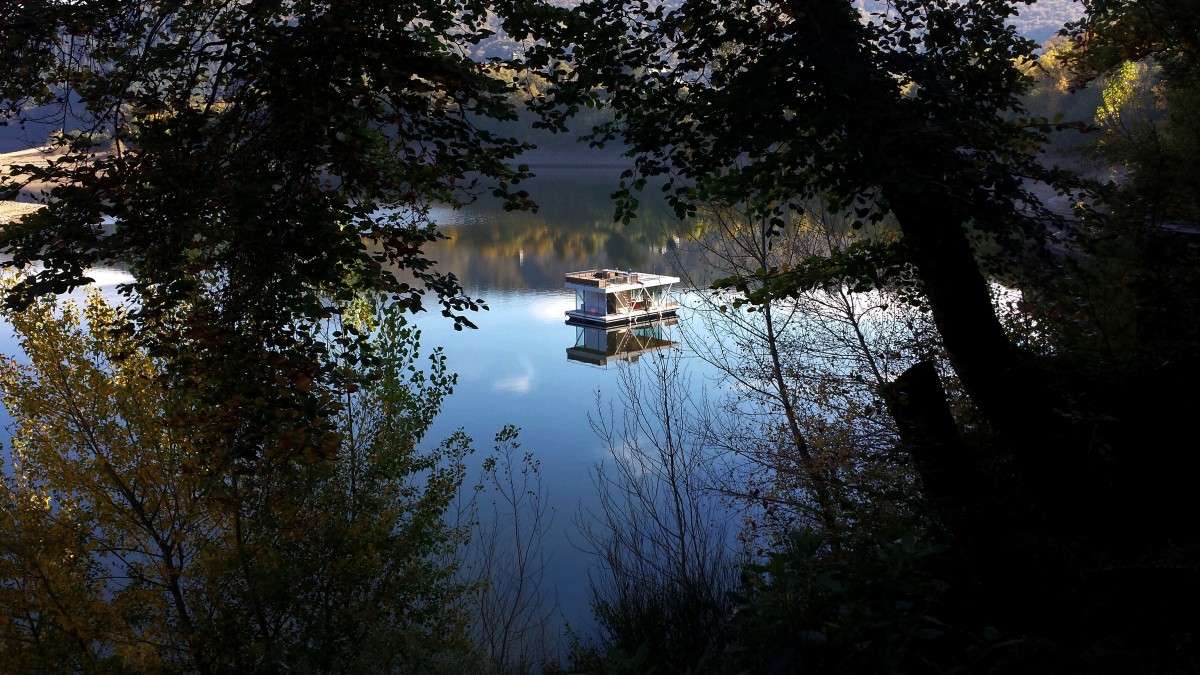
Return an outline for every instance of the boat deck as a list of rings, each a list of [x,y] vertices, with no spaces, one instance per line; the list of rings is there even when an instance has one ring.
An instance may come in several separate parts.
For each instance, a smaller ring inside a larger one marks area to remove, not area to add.
[[[605,314],[590,314],[583,311],[573,310],[567,310],[568,323],[579,323],[596,326],[615,326],[654,321],[676,316],[680,304],[671,301],[656,309],[619,311],[615,313]]]
[[[674,277],[649,273],[631,272],[623,272],[619,270],[604,269],[566,273],[565,278],[565,285],[570,288],[603,289],[607,293],[612,293],[639,288],[646,288],[670,285],[680,281],[679,277]]]

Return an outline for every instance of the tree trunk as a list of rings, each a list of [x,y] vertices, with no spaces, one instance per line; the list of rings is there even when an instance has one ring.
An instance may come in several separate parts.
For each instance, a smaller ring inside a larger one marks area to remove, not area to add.
[[[978,469],[967,455],[948,405],[942,384],[932,361],[926,360],[915,364],[894,380],[881,388],[889,413],[895,421],[902,443],[909,452],[922,478],[925,493],[932,502],[962,501],[978,487]]]
[[[1025,360],[1006,335],[992,304],[988,283],[979,266],[963,226],[954,209],[892,186],[887,192],[888,203],[897,218],[949,359],[963,386],[985,418],[1012,453],[1024,483],[1044,502],[1046,498],[1061,498],[1062,482],[1070,476],[1066,438],[1067,423],[1057,411],[1044,373]]]

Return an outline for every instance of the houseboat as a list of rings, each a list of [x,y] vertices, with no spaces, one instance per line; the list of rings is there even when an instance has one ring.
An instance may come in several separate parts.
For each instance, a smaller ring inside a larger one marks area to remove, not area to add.
[[[679,282],[680,278],[647,273],[626,272],[613,269],[603,269],[568,273],[565,278],[565,287],[576,292],[576,308],[566,312],[569,321],[601,326],[610,326],[650,321],[674,316],[680,305],[672,299],[670,292],[673,285]]]

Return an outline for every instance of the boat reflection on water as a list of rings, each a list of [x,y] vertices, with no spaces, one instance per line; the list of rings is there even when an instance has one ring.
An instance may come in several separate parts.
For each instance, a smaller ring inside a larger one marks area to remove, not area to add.
[[[605,368],[612,363],[634,363],[644,354],[680,346],[678,342],[670,340],[665,327],[675,325],[678,321],[674,318],[607,328],[573,320],[567,321],[567,325],[575,327],[576,333],[575,345],[566,349],[567,360]]]

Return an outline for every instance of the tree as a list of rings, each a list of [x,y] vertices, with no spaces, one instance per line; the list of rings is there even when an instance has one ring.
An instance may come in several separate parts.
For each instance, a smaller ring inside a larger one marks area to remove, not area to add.
[[[113,327],[123,324],[121,312],[92,294],[80,314],[70,303],[60,311],[41,299],[22,312],[6,312],[28,357],[27,364],[5,357],[0,376],[0,396],[16,422],[0,490],[0,670],[60,672],[273,672],[456,671],[470,653],[465,605],[471,587],[456,578],[457,551],[466,530],[447,525],[447,514],[458,494],[470,441],[458,433],[430,452],[416,448],[454,381],[436,350],[427,361],[417,353],[418,336],[393,310],[378,328],[381,362],[364,373],[370,384],[345,397],[336,418],[339,444],[335,460],[298,463],[265,456],[256,465],[231,468],[198,442],[184,410],[197,401],[163,377],[162,362]]]
[[[4,229],[0,241],[9,268],[43,265],[6,292],[10,308],[84,284],[89,266],[120,263],[134,276],[121,290],[135,300],[128,322],[165,358],[180,383],[214,367],[222,371],[207,394],[223,424],[236,424],[213,451],[251,455],[278,441],[273,409],[297,410],[318,448],[332,449],[322,415],[347,374],[326,358],[331,350],[362,343],[362,335],[337,335],[340,346],[324,344],[316,323],[344,309],[360,291],[386,292],[399,307],[418,312],[428,292],[461,327],[471,323],[460,313],[482,305],[461,293],[454,275],[438,272],[421,247],[439,236],[427,213],[432,201],[459,205],[492,188],[514,208],[529,206],[524,193],[510,188],[527,174],[509,163],[524,148],[521,142],[480,129],[478,120],[511,119],[511,79],[467,57],[470,46],[487,36],[488,3],[274,0],[263,2],[177,0],[60,2],[4,3],[0,85],[6,123],[22,124],[53,113],[70,132],[50,140],[65,156],[43,167],[23,167],[0,186],[10,196],[32,179],[56,185],[40,198],[48,208]]]
[[[1096,119],[1106,136],[1102,146],[1104,158],[1128,171],[1130,180],[1108,199],[1121,217],[1156,224],[1200,220],[1200,166],[1195,162],[1200,146],[1200,115],[1195,111],[1200,100],[1200,18],[1184,4],[1152,0],[1096,0],[1089,3],[1083,18],[1063,29],[1073,42],[1066,61],[1074,72],[1076,87],[1104,78],[1105,84],[1105,105]],[[1162,81],[1154,87],[1144,86],[1154,114],[1135,119],[1121,119],[1121,108],[1132,96],[1109,95],[1132,89],[1137,79],[1146,80],[1151,71]]]
[[[1047,178],[1035,157],[1044,126],[1005,119],[1005,111],[1020,111],[1018,98],[1028,83],[1014,63],[1030,55],[1035,45],[1018,37],[1005,20],[1017,11],[1013,1],[903,0],[875,5],[863,14],[850,2],[787,1],[762,3],[684,2],[672,8],[614,1],[586,3],[571,18],[539,27],[552,45],[569,46],[569,55],[551,50],[534,53],[534,63],[554,67],[554,58],[570,58],[575,68],[546,104],[551,125],[580,106],[612,106],[615,121],[595,131],[595,143],[623,139],[637,163],[619,190],[624,217],[650,178],[665,179],[667,197],[681,214],[693,214],[701,200],[737,205],[776,230],[786,227],[786,214],[817,197],[870,222],[893,216],[903,236],[896,246],[861,245],[832,261],[764,271],[755,276],[768,283],[755,299],[786,296],[836,278],[873,279],[895,275],[907,263],[912,264],[953,367],[985,418],[1007,439],[1030,478],[1062,477],[1070,470],[1056,435],[1064,429],[1048,386],[1009,340],[992,306],[990,290],[972,243],[971,233],[982,234],[1022,253],[1044,234],[1038,217],[1046,215],[1026,188],[1025,178]],[[1045,479],[1042,496],[1049,498],[1054,479]]]
[[[1095,442],[1120,470],[1107,480],[1129,498],[1118,514],[1176,513],[1188,488],[1183,478],[1197,469],[1194,454],[1180,451],[1174,439],[1188,432],[1179,426],[1194,405],[1192,397],[1179,395],[1200,372],[1200,324],[1196,320],[1197,252],[1191,231],[1200,216],[1197,152],[1200,147],[1200,86],[1198,42],[1200,20],[1184,6],[1170,2],[1099,0],[1089,3],[1082,19],[1063,30],[1070,41],[1062,57],[1078,85],[1093,84],[1104,96],[1096,111],[1098,153],[1111,180],[1097,187],[1098,201],[1064,241],[1081,253],[1066,260],[1057,279],[1030,298],[1029,313],[1052,344],[1050,360],[1059,374],[1086,381],[1089,387],[1075,387],[1085,399]],[[1144,537],[1165,542],[1196,531],[1186,519],[1134,517],[1154,527],[1138,526]]]
[[[1200,63],[1200,52],[1195,41],[1200,21],[1186,6],[1160,0],[1091,0],[1087,5],[1085,14],[1081,19],[1068,25],[1063,32],[1072,37],[1077,43],[1071,59],[1081,77],[1092,78],[1125,62],[1155,58],[1163,66],[1167,79],[1177,86],[1195,81]]]
[[[466,558],[474,584],[472,636],[484,659],[480,672],[507,673],[537,672],[558,660],[558,644],[551,634],[551,620],[558,602],[551,603],[543,583],[549,560],[544,548],[544,538],[554,518],[547,505],[547,490],[542,481],[539,462],[529,451],[517,456],[520,445],[517,441],[518,428],[507,426],[495,436],[495,453],[484,461],[478,496],[490,495],[490,517],[477,520]]]
[[[924,497],[954,503],[930,512],[951,546],[944,563],[950,587],[935,615],[953,625],[1045,637],[1082,664],[1099,634],[1067,619],[1086,600],[1113,632],[1128,637],[1133,660],[1182,644],[1191,624],[1182,622],[1189,600],[1140,603],[1150,588],[1177,587],[1190,600],[1194,586],[1168,571],[1165,561],[1193,548],[1194,526],[1173,515],[1187,493],[1175,477],[1193,475],[1191,456],[1141,424],[1150,403],[1174,397],[1170,412],[1192,404],[1192,396],[1146,396],[1145,383],[1170,381],[1185,390],[1160,362],[1158,374],[1089,381],[1086,372],[1061,367],[1075,354],[1070,344],[1054,343],[1049,359],[1035,360],[1010,337],[995,309],[989,273],[1023,289],[1061,291],[1063,321],[1087,320],[1071,284],[1051,285],[1067,266],[1050,255],[1045,238],[1056,221],[1031,193],[1032,182],[1058,178],[1037,163],[1050,122],[1024,119],[1019,98],[1031,81],[1021,70],[1034,49],[1007,22],[1023,3],[1006,0],[901,0],[883,3],[793,0],[730,3],[690,0],[670,5],[598,0],[533,28],[552,45],[529,56],[535,65],[549,69],[568,59],[573,67],[543,106],[551,125],[581,106],[611,106],[615,120],[595,131],[593,142],[624,141],[636,163],[618,190],[620,215],[629,217],[641,191],[658,180],[681,216],[695,214],[704,203],[739,209],[771,234],[790,226],[790,215],[817,198],[865,223],[893,223],[900,236],[895,242],[866,240],[789,266],[766,265],[722,283],[757,304],[831,286],[870,290],[912,272],[957,379],[979,412],[952,418],[934,370],[925,362],[896,380],[893,414],[906,445],[923,449],[938,471],[927,471],[914,451]],[[1095,406],[1113,391],[1140,404],[1110,426],[1107,405]],[[1155,570],[1118,579],[1097,569],[1130,569],[1152,559]],[[1133,637],[1153,621],[1152,638]],[[1114,541],[1113,523],[1131,535]],[[954,448],[933,439],[960,438]]]
[[[917,360],[936,350],[926,343],[933,333],[924,314],[907,303],[903,286],[856,294],[850,286],[836,283],[785,298],[752,305],[739,303],[740,293],[730,288],[712,289],[697,296],[688,321],[680,325],[684,340],[698,356],[713,365],[731,395],[721,402],[726,414],[707,417],[708,439],[724,456],[744,459],[748,467],[731,480],[730,491],[764,507],[766,518],[755,518],[761,530],[780,539],[793,528],[818,523],[831,542],[868,535],[868,530],[895,518],[897,488],[906,483],[906,469],[895,463],[896,430],[881,401],[881,390]],[[770,226],[730,207],[701,210],[692,248],[713,275],[753,276],[757,269],[786,269],[810,259],[839,253],[855,242],[893,238],[886,228],[851,229],[849,219],[812,204],[793,216],[786,229],[769,235]],[[696,279],[688,278],[689,285],[702,286]],[[704,326],[698,334],[691,326]]]
[[[609,459],[596,465],[592,474],[600,500],[595,512],[580,513],[584,549],[596,556],[598,567],[589,577],[593,611],[599,625],[605,653],[585,655],[625,663],[625,670],[613,665],[600,668],[601,672],[681,672],[718,669],[723,657],[726,618],[731,607],[727,595],[734,586],[737,572],[728,523],[731,515],[721,502],[711,474],[710,450],[698,419],[705,414],[702,403],[689,396],[689,376],[680,354],[667,350],[648,355],[635,365],[619,372],[619,405],[600,406],[590,423],[607,448]]]

